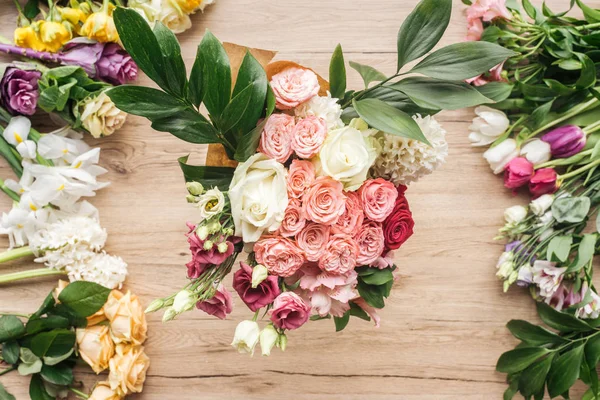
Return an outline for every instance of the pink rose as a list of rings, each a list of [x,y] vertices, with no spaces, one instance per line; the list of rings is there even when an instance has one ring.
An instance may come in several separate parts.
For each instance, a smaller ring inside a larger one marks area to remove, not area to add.
[[[383,252],[384,252],[385,244],[383,229],[380,223],[369,221],[362,225],[360,229],[354,238],[359,248],[359,254],[356,262],[360,265],[370,265],[376,262]]]
[[[291,330],[299,328],[308,321],[310,315],[311,307],[295,293],[291,292],[284,292],[275,299],[271,313],[271,320],[277,328]]]
[[[315,96],[319,93],[320,88],[317,76],[314,72],[306,69],[296,68],[288,68],[272,77],[270,84],[276,99],[276,107],[280,110],[288,110],[294,108]]]
[[[285,211],[284,218],[281,224],[279,231],[280,234],[285,237],[289,237],[297,235],[304,227],[306,224],[306,220],[302,211],[302,206],[300,200],[296,199],[290,199],[287,207]]]
[[[505,0],[475,0],[467,10],[467,19],[470,20],[481,18],[487,22],[497,18],[502,18],[510,20],[513,16],[506,6]]]
[[[361,197],[364,209],[365,216],[373,221],[379,222],[383,222],[391,213],[393,211],[398,194],[397,190],[392,183],[381,178],[378,178],[374,180],[367,180],[361,187],[358,192]]]
[[[233,287],[236,291],[242,300],[248,307],[251,311],[255,312],[259,309],[268,305],[280,294],[280,290],[278,282],[278,277],[274,275],[270,275],[255,288],[252,288],[252,268],[244,262],[240,262],[241,268],[235,272],[233,280]]]
[[[308,116],[297,123],[294,129],[291,142],[291,147],[300,158],[310,159],[318,153],[324,143],[327,132],[327,126],[324,119],[313,116]]]
[[[343,275],[353,271],[357,264],[357,260],[359,253],[359,249],[355,240],[349,235],[338,234],[332,236],[325,249],[325,253],[318,261],[318,265],[321,270],[334,274]]]
[[[363,205],[360,196],[357,192],[346,192],[346,200],[345,211],[331,228],[333,233],[337,234],[340,233],[352,235],[356,232],[357,227],[362,225],[364,218]]]
[[[476,18],[468,20],[468,27],[466,39],[468,41],[478,41],[481,39],[484,29],[483,24],[480,18]]]
[[[288,173],[287,182],[288,196],[291,198],[302,198],[304,194],[311,186],[315,179],[315,167],[310,161],[298,160],[294,159],[291,164]]]
[[[328,225],[335,224],[339,218],[345,211],[345,206],[346,198],[343,192],[343,184],[329,177],[323,176],[316,179],[306,193],[303,199],[303,211],[308,219],[317,222]]]
[[[291,141],[295,123],[294,117],[284,114],[272,114],[269,118],[261,134],[258,151],[281,163],[285,163],[289,158],[293,152],[291,145]]]
[[[220,319],[225,319],[227,315],[231,313],[233,309],[233,302],[232,298],[230,294],[222,284],[219,284],[214,296],[210,299],[202,301],[197,303],[197,308],[207,313],[207,314],[215,316]]]
[[[306,259],[301,249],[291,240],[281,237],[270,238],[262,239],[255,243],[254,248],[255,255],[257,262],[264,265],[271,274],[277,275],[283,277],[287,277],[296,273],[304,263]]]
[[[300,233],[296,237],[297,244],[303,251],[308,261],[314,262],[318,261],[323,254],[327,243],[329,242],[330,236],[330,226],[309,222]]]

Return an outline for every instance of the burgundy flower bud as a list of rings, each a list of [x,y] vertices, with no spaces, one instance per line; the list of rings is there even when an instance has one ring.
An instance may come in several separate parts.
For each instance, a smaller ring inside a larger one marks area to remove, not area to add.
[[[35,113],[39,94],[38,85],[38,81],[41,76],[41,72],[36,70],[24,70],[14,67],[8,67],[5,72],[0,82],[0,99],[2,104],[7,110],[11,114],[33,115]]]
[[[541,137],[541,140],[550,144],[553,157],[558,158],[566,158],[574,155],[581,151],[586,146],[586,135],[580,127],[573,125],[567,125],[555,129],[547,133]]]

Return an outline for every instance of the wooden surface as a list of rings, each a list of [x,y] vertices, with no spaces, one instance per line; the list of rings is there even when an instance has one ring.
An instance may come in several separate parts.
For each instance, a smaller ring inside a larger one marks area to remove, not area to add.
[[[450,156],[441,170],[411,186],[407,194],[416,220],[415,234],[396,254],[401,275],[383,312],[380,330],[363,321],[353,320],[345,331],[335,335],[332,321],[313,322],[290,334],[287,352],[274,351],[270,358],[240,356],[229,346],[236,324],[252,315],[236,297],[234,313],[224,322],[196,310],[164,326],[157,314],[150,315],[147,350],[152,362],[143,395],[131,399],[357,399],[500,399],[505,387],[505,375],[494,372],[497,356],[517,344],[504,327],[509,318],[535,319],[533,301],[520,289],[503,295],[494,267],[502,246],[492,240],[502,221],[502,209],[520,201],[503,189],[500,179],[492,175],[479,150],[471,148],[466,137],[472,110],[442,113],[439,118],[448,132]],[[129,264],[130,277],[126,285],[148,303],[155,297],[170,294],[185,284],[185,265],[189,256],[184,235],[186,219],[194,219],[194,211],[184,201],[185,187],[175,159],[191,152],[191,162],[203,162],[205,149],[152,130],[145,119],[130,116],[126,127],[110,138],[89,143],[102,146],[101,163],[110,171],[106,177],[113,184],[92,201],[100,210],[103,224],[109,231],[108,251],[123,257]],[[277,58],[299,62],[326,76],[330,54],[339,41],[344,47],[346,59],[368,64],[392,74],[396,61],[395,49],[397,29],[418,0],[344,0],[283,1],[279,0],[221,0],[193,19],[193,29],[179,36],[188,68],[192,65],[196,47],[207,27],[221,40],[264,49],[279,50]],[[0,311],[29,313],[36,309],[55,281],[42,279],[0,287]],[[463,39],[465,32],[464,6],[456,0],[451,23],[442,41],[446,45]],[[13,373],[0,377],[1,382],[19,399],[27,399],[27,379]],[[0,0],[0,32],[10,37],[15,15],[11,1]],[[0,266],[0,274],[34,267],[30,262]],[[360,88],[360,76],[349,70],[349,87]],[[89,385],[98,378],[89,372],[76,375]],[[560,9],[566,1],[550,0],[549,7]],[[10,177],[10,170],[2,163],[0,178]],[[9,209],[9,200],[1,198],[1,210]],[[589,6],[600,7],[600,0],[588,1]]]

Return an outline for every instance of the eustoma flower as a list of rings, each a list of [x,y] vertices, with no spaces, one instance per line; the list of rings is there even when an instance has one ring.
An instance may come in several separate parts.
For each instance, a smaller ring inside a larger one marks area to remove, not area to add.
[[[13,114],[30,115],[34,115],[37,105],[37,101],[39,96],[38,81],[41,76],[41,72],[34,70],[24,70],[13,67],[8,67],[5,72],[0,82],[0,100],[9,113]]]

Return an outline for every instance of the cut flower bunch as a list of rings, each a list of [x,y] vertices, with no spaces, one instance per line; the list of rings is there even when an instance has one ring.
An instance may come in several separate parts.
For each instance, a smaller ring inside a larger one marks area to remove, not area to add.
[[[1,350],[0,365],[8,367],[0,370],[0,376],[15,370],[22,376],[30,376],[29,395],[32,400],[66,399],[70,392],[80,399],[101,400],[117,400],[142,391],[150,361],[143,348],[147,333],[147,324],[141,303],[135,295],[105,288],[92,282],[76,282],[69,284],[60,280],[58,287],[48,294],[40,308],[31,315],[0,313],[0,340]],[[107,380],[97,383],[89,395],[81,391],[83,385],[75,380],[73,368],[82,363],[86,364],[97,374],[109,370]],[[16,400],[1,383],[0,396],[3,400]]]
[[[152,29],[140,15],[123,7],[113,11],[116,27],[125,49],[160,89],[125,85],[108,90],[108,95],[121,110],[150,119],[155,130],[165,131],[193,144],[209,144],[209,166],[189,166],[187,156],[178,159],[187,182],[188,202],[198,209],[198,220],[188,224],[188,240],[192,257],[187,266],[188,284],[179,292],[151,303],[148,312],[163,310],[165,322],[195,307],[223,320],[232,310],[233,301],[223,279],[233,271],[233,288],[255,316],[238,324],[232,344],[238,351],[252,354],[260,342],[262,355],[269,355],[273,347],[287,348],[287,331],[298,329],[310,320],[333,319],[337,331],[345,329],[351,316],[380,323],[377,311],[383,307],[393,285],[396,270],[391,254],[412,235],[414,223],[405,194],[406,185],[431,172],[443,162],[447,154],[445,131],[433,116],[443,109],[453,109],[494,102],[462,80],[478,76],[515,53],[487,42],[459,43],[431,52],[448,25],[452,8],[450,0],[422,0],[399,30],[397,71],[388,77],[370,66],[349,62],[365,81],[363,90],[347,90],[346,64],[341,46],[336,47],[330,62],[329,82],[310,69],[289,61],[270,62],[274,53],[222,43],[207,30],[188,78],[175,35],[159,23]],[[236,266],[236,258],[245,250],[248,256]],[[420,59],[413,68],[405,67],[409,62]],[[259,316],[269,319],[259,326]]]
[[[527,0],[522,1],[522,8],[515,2],[479,0],[472,3],[467,11],[469,22],[468,39],[496,42],[519,54],[469,82],[498,102],[490,107],[482,106],[475,109],[477,116],[471,125],[469,138],[475,146],[490,146],[484,156],[495,174],[504,173],[504,186],[515,192],[527,187],[532,200],[528,206],[513,206],[505,211],[506,225],[501,229],[499,238],[508,241],[497,265],[497,275],[503,282],[505,292],[514,284],[527,288],[536,301],[539,316],[548,328],[519,320],[510,321],[507,328],[522,342],[517,348],[502,355],[497,364],[498,371],[507,373],[509,385],[504,398],[511,398],[519,392],[524,398],[569,397],[569,390],[579,378],[589,387],[584,399],[599,399],[600,393],[597,366],[600,359],[600,296],[593,283],[594,257],[598,253],[600,190],[600,96],[597,88],[600,12],[579,1],[571,1],[571,9],[577,4],[585,19],[570,18],[566,12],[555,13],[545,5],[539,10]],[[597,220],[594,229],[588,226],[593,217]]]

